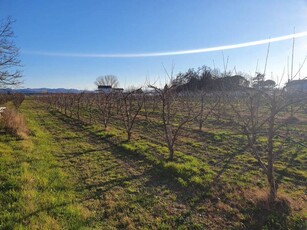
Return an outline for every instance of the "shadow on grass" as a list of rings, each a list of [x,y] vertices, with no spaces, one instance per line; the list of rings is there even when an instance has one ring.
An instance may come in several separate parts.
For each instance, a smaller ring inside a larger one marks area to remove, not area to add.
[[[74,158],[79,157],[83,155],[90,154],[95,152],[104,151],[110,149],[110,147],[106,147],[108,148],[100,148],[85,150],[81,151],[71,152],[59,154],[53,154],[55,155],[62,160],[68,160]]]
[[[148,187],[163,186],[182,197],[186,197],[185,201],[191,198],[195,198],[195,196],[203,196],[203,194],[208,195],[209,187],[206,185],[201,188],[194,186],[182,187],[172,176],[169,172],[166,172],[159,163],[155,164],[144,155],[134,151],[127,150],[122,145],[131,142],[120,140],[122,139],[110,134],[101,135],[101,131],[93,131],[84,123],[57,112],[52,112],[53,115],[63,122],[71,126],[71,128],[77,132],[86,132],[86,134],[94,144],[106,143],[108,147],[101,150],[107,150],[117,159],[124,162],[123,167],[127,167],[127,172],[129,167],[136,169],[145,168],[144,173],[130,176],[109,181],[95,184],[95,183],[84,186],[81,189],[97,191],[98,193],[96,197],[100,194],[116,186],[121,186],[125,183],[142,177],[146,178],[146,182],[143,186]],[[89,151],[87,152],[79,153],[75,153],[75,156],[79,156],[92,153]]]
[[[220,178],[225,171],[229,168],[232,162],[236,156],[244,154],[248,147],[249,146],[244,146],[244,147],[237,150],[230,154],[224,156],[226,157],[222,159],[223,164],[224,163],[221,169],[222,170],[219,170],[216,176],[214,181],[217,183]]]
[[[152,191],[157,188],[162,187],[169,189],[172,193],[176,194],[178,200],[184,204],[188,204],[192,210],[205,200],[215,203],[214,199],[215,191],[220,184],[220,179],[227,169],[231,167],[236,156],[242,155],[246,151],[247,147],[239,141],[234,152],[219,156],[219,160],[216,164],[220,165],[219,170],[212,182],[201,189],[192,186],[182,187],[168,172],[157,165],[153,164],[146,156],[133,151],[128,150],[121,145],[129,142],[121,140],[112,134],[108,135],[107,133],[101,134],[105,130],[98,131],[94,131],[84,123],[65,116],[58,113],[53,113],[57,118],[70,126],[71,130],[85,133],[94,144],[98,144],[105,143],[108,147],[104,149],[97,149],[84,151],[80,153],[75,151],[71,157],[77,157],[94,152],[108,150],[112,156],[124,163],[118,167],[126,167],[127,174],[118,178],[108,178],[97,180],[88,180],[91,175],[85,177],[84,181],[79,189],[86,192],[86,197],[81,201],[85,202],[91,199],[95,199],[99,200],[103,199],[103,195],[107,192],[118,186],[124,188],[127,184],[134,183],[138,183],[142,181],[142,188],[148,191]],[[238,208],[246,218],[243,223],[246,229],[259,229],[263,228],[270,229],[282,229],[286,226],[290,226],[288,222],[288,217],[292,214],[288,203],[281,200],[269,208],[266,203],[260,201],[255,204],[247,204]],[[212,141],[216,140],[215,134],[207,133],[203,133],[203,137]],[[111,166],[98,170],[100,174],[106,171],[112,171],[115,166]],[[132,174],[129,172],[129,168],[134,169]],[[146,170],[139,170],[141,167]],[[220,189],[222,194],[223,188]],[[210,194],[214,191],[214,195]],[[219,196],[224,200],[223,196]],[[194,200],[193,204],[190,200]],[[216,203],[220,202],[217,199]],[[218,193],[217,195],[223,195]]]
[[[288,168],[294,168],[293,166],[295,163],[295,158],[297,157],[300,150],[300,148],[297,148],[295,153],[291,154],[291,158],[286,162],[288,162],[286,166],[283,169],[279,170],[275,170],[277,174],[276,181],[277,184],[282,183],[282,181],[285,176],[291,178],[291,183],[296,184],[294,185],[306,186],[306,178],[302,175],[295,174],[288,171]]]
[[[150,171],[148,171],[141,174],[131,175],[102,182],[96,183],[91,183],[86,185],[81,188],[81,190],[85,190],[89,191],[89,192],[86,198],[81,201],[86,201],[92,199],[102,199],[100,198],[104,195],[103,194],[109,191],[113,188],[118,186],[120,187],[124,187],[125,184],[127,184],[127,182],[131,182],[146,176],[146,174],[150,174]]]

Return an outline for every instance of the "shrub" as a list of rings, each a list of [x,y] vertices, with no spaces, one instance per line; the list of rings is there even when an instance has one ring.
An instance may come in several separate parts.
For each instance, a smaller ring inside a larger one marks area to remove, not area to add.
[[[0,119],[0,125],[6,132],[17,136],[24,139],[25,138],[27,137],[28,132],[24,118],[21,114],[14,110],[10,109],[7,109],[1,114]]]

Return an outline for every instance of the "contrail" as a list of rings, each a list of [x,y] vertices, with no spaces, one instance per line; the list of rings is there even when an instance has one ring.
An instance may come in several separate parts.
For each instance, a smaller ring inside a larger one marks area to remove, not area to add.
[[[69,57],[92,58],[133,58],[150,57],[169,56],[180,55],[193,54],[202,53],[232,49],[254,46],[270,43],[276,42],[302,37],[307,37],[307,31],[304,32],[302,32],[283,36],[272,38],[242,43],[230,45],[212,47],[206,48],[187,50],[177,51],[163,52],[141,53],[129,53],[107,54],[101,53],[103,54],[95,53],[77,53],[55,52],[32,51],[28,51],[22,52],[26,54],[39,55],[48,56]]]

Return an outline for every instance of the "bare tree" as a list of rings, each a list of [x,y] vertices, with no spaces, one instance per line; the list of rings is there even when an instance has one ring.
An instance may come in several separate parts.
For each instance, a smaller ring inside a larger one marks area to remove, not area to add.
[[[221,104],[221,96],[217,93],[213,93],[209,94],[204,91],[203,91],[199,93],[200,101],[200,107],[199,126],[199,130],[202,130],[203,124],[203,122],[207,120],[210,114],[211,115],[212,114],[217,117],[218,121],[219,120],[221,112],[220,112],[222,107]]]
[[[84,92],[81,93],[76,95],[77,109],[77,118],[80,122],[81,105],[81,101],[84,95]]]
[[[84,111],[86,112],[88,119],[88,123],[91,124],[92,124],[94,110],[95,100],[95,94],[90,93],[86,93],[84,99]]]
[[[278,90],[268,91],[258,90],[256,91],[243,93],[240,97],[236,98],[228,97],[228,103],[232,109],[232,114],[228,113],[228,114],[238,131],[246,137],[248,146],[252,155],[255,157],[264,173],[266,175],[269,186],[269,194],[268,199],[271,204],[276,200],[278,187],[276,182],[274,168],[274,163],[279,154],[283,152],[282,144],[278,144],[275,138],[283,138],[282,133],[282,129],[287,123],[287,119],[283,119],[283,115],[286,109],[290,106],[307,100],[307,97],[301,97],[294,100],[288,100],[283,91]],[[265,137],[265,141],[261,141],[261,137]]]
[[[13,97],[12,101],[16,109],[18,110],[22,103],[25,99],[25,95],[23,94],[14,94]]]
[[[120,105],[122,118],[127,135],[127,140],[130,141],[132,132],[132,129],[135,123],[137,117],[141,110],[142,109],[144,100],[143,101],[144,93],[140,91],[142,89],[138,89],[133,91],[121,94],[121,101],[120,99],[121,107]]]
[[[13,22],[11,18],[9,16],[6,20],[1,23],[0,28],[0,87],[4,87],[7,86],[20,84],[21,72],[18,70],[16,70],[16,67],[20,66],[19,51],[12,39],[14,38],[14,34],[12,30],[12,26]]]
[[[112,86],[114,89],[114,87],[118,87],[119,85],[119,83],[117,77],[114,75],[103,75],[105,76],[101,76],[96,79],[95,83],[97,86],[101,85],[105,85]]]
[[[107,129],[111,115],[111,111],[113,107],[114,94],[112,93],[101,93],[97,94],[95,99],[96,105],[98,109],[99,113],[99,117],[100,119],[103,123],[105,129]]]
[[[4,105],[6,103],[11,100],[11,96],[7,94],[0,94],[0,105]]]
[[[174,85],[169,86],[166,84],[162,90],[154,86],[149,85],[150,88],[154,89],[157,95],[159,96],[162,107],[161,115],[163,127],[165,138],[169,152],[169,159],[172,160],[174,159],[174,147],[177,140],[179,136],[179,133],[184,127],[187,123],[192,121],[199,116],[199,112],[197,113],[193,112],[193,109],[196,107],[194,103],[198,103],[194,101],[196,100],[190,99],[189,95],[183,95],[183,93],[180,97],[176,91],[176,86]]]

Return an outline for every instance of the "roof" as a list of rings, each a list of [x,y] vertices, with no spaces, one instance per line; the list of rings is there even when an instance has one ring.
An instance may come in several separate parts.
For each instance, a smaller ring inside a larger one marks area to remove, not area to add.
[[[98,89],[108,89],[113,87],[110,85],[98,85]]]

